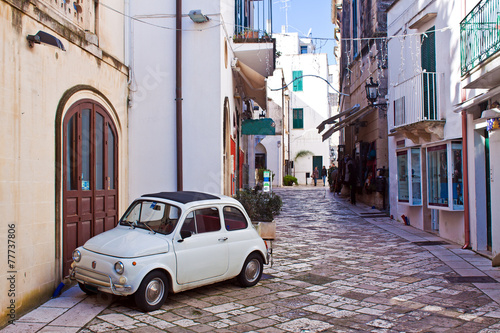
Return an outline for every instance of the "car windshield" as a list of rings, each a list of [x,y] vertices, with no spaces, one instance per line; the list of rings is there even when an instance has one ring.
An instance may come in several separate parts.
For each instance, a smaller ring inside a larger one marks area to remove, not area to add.
[[[122,225],[146,229],[156,233],[169,234],[174,230],[180,215],[180,210],[178,207],[159,202],[143,200],[145,201],[136,201],[131,205],[120,221],[120,225]]]

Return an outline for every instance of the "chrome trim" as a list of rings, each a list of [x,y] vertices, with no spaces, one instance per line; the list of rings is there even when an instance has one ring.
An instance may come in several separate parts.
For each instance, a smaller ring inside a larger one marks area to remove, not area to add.
[[[115,295],[123,296],[130,295],[127,292],[131,291],[132,287],[133,286],[127,285],[114,284],[112,280],[111,276],[103,273],[94,271],[85,268],[74,266],[70,274],[70,279],[75,280],[79,282],[93,286],[103,291],[108,291]],[[85,271],[96,275],[101,276],[105,279],[102,280],[85,274]]]

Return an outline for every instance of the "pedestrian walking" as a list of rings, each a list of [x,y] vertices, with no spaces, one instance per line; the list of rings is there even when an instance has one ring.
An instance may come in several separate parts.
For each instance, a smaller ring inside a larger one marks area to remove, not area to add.
[[[324,187],[326,183],[327,171],[325,166],[324,165],[321,171],[321,176],[323,181],[323,185]]]
[[[314,181],[314,186],[317,186],[317,180],[319,177],[319,171],[317,167],[315,167],[313,172],[312,174]]]
[[[338,191],[336,190],[337,186],[337,182],[339,171],[338,173],[338,168],[332,162],[332,166],[330,169],[329,181],[330,187],[330,192],[334,192],[334,194]]]
[[[345,181],[350,188],[350,196],[351,204],[355,205],[356,203],[355,193],[356,187],[356,181],[355,166],[354,162],[350,156],[348,157],[347,157]]]

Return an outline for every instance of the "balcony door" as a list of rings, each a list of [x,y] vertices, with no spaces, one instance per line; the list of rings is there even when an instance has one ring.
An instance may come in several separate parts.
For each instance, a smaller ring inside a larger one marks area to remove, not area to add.
[[[422,76],[423,83],[423,117],[427,120],[437,120],[437,116],[436,79],[436,61],[435,38],[435,27],[431,27],[426,33],[422,35],[421,46],[421,63],[422,71],[428,73]]]
[[[111,229],[117,224],[118,186],[117,160],[118,146],[116,130],[112,120],[106,111],[98,104],[88,100],[75,103],[64,117],[63,125],[63,276],[67,275],[72,261],[72,251],[77,247],[82,245],[90,238],[104,231]]]

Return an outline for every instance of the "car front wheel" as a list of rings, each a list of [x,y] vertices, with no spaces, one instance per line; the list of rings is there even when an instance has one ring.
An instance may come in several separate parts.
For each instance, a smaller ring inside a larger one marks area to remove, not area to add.
[[[256,285],[260,281],[263,271],[263,260],[261,256],[256,253],[251,253],[247,258],[240,273],[237,278],[240,285],[244,287],[250,287]]]
[[[138,289],[134,295],[135,302],[137,307],[146,312],[154,311],[160,308],[164,303],[168,295],[168,280],[166,276],[163,272],[159,271],[152,271],[146,275]]]

